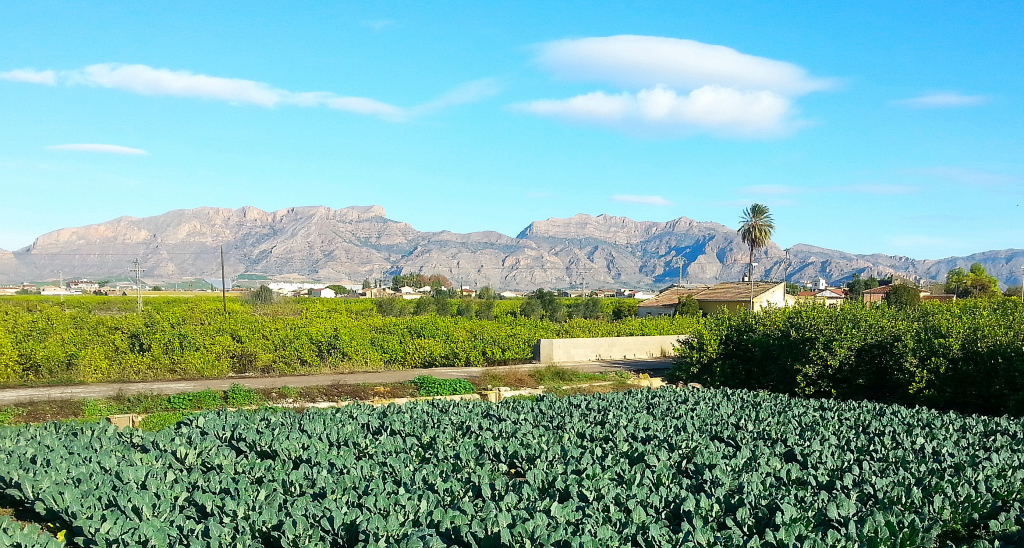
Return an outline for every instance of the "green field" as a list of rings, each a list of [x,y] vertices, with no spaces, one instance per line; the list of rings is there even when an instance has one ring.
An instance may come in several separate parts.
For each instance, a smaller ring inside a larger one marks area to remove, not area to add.
[[[780,547],[987,547],[1020,545],[1024,538],[1024,424],[1020,419],[979,417],[860,402],[797,399],[766,393],[666,388],[590,396],[489,403],[429,402],[377,408],[362,405],[304,412],[209,412],[157,433],[68,423],[0,429],[0,486],[7,506],[19,520],[42,524],[80,546],[301,547],[399,546],[554,546],[577,547],[667,546]]]

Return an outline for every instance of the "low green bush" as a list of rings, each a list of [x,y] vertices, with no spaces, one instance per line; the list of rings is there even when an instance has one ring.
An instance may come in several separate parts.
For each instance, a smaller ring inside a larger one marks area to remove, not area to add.
[[[246,407],[258,405],[264,401],[262,394],[256,390],[247,388],[242,385],[235,383],[226,391],[225,396],[228,405],[232,407]]]
[[[140,420],[139,429],[147,431],[158,431],[176,424],[192,413],[185,411],[175,411],[173,412],[160,412],[147,415]]]
[[[419,375],[412,382],[417,388],[418,393],[421,397],[434,396],[443,396],[467,394],[471,394],[475,392],[474,386],[465,379],[441,379],[427,375]]]
[[[224,393],[220,391],[216,391],[208,389],[198,392],[175,394],[167,397],[167,407],[174,411],[196,411],[208,409],[215,409],[221,407],[224,403]]]

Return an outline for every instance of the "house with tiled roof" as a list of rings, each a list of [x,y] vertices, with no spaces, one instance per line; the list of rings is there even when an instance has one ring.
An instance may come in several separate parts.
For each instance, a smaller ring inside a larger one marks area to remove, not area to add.
[[[809,302],[811,303],[824,304],[828,306],[839,306],[845,301],[846,295],[842,289],[834,288],[828,288],[821,290],[802,291],[796,296],[798,301]]]
[[[638,317],[673,315],[680,298],[691,297],[696,300],[702,312],[708,314],[724,310],[730,311],[749,310],[752,302],[755,311],[769,306],[784,307],[793,304],[794,298],[785,293],[785,282],[756,282],[752,284],[745,282],[727,282],[709,286],[672,287],[662,292],[654,298],[641,302],[638,307]]]

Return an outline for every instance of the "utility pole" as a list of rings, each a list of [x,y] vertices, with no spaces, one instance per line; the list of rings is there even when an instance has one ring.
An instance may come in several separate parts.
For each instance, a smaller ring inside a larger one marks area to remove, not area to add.
[[[758,263],[751,263],[749,271],[748,276],[750,283],[750,311],[752,312],[754,311],[753,288],[753,267],[758,265]]]
[[[226,316],[227,313],[226,308],[226,283],[225,268],[224,257],[223,244],[220,247],[220,257],[222,280],[222,302],[223,312]]]
[[[789,249],[785,250],[786,257],[785,262],[786,260],[785,271],[785,278],[784,280],[788,288],[788,273],[790,265]]]
[[[678,259],[679,274],[679,278],[678,287],[681,287],[683,282],[683,267],[686,260],[680,256]]]
[[[137,308],[140,313],[143,309],[141,290],[141,273],[146,270],[140,267],[140,259],[136,258],[133,262],[133,267],[128,269],[129,272],[135,274],[137,294]]]

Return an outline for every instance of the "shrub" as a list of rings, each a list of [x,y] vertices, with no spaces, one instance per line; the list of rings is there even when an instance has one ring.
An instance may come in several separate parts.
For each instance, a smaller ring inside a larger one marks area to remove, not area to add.
[[[208,409],[214,409],[222,406],[224,402],[224,394],[221,392],[207,389],[202,391],[189,393],[175,394],[167,397],[167,405],[171,410],[178,411],[196,411]]]
[[[404,308],[402,303],[403,299],[396,297],[385,297],[373,300],[377,311],[381,316],[394,317],[399,317],[403,315]]]
[[[471,394],[475,392],[474,386],[465,379],[441,379],[427,375],[419,375],[412,382],[417,388],[419,395],[424,397],[429,396],[445,396],[452,395]]]
[[[884,295],[884,302],[889,306],[905,308],[917,306],[920,302],[920,291],[916,288],[902,284],[896,284]]]
[[[192,413],[185,411],[174,411],[172,412],[159,412],[147,415],[140,420],[139,429],[147,431],[158,431],[173,426]]]
[[[968,300],[951,303],[927,302],[911,308],[885,306],[868,308],[850,302],[840,308],[809,306],[712,316],[696,326],[690,337],[682,339],[669,380],[737,388],[758,389],[811,397],[833,397],[930,406],[967,412],[1024,415],[1024,304],[1011,299],[994,300]]]
[[[490,300],[482,300],[477,303],[476,308],[476,317],[481,320],[489,321],[494,319],[494,312],[496,301],[492,299]]]
[[[700,309],[699,304],[693,296],[688,295],[684,297],[680,297],[676,309],[676,314],[679,315],[694,317],[699,317],[703,314]]]
[[[275,296],[272,290],[266,285],[260,285],[258,289],[246,293],[245,300],[250,304],[259,306],[271,304],[274,300]]]
[[[225,394],[225,398],[229,406],[238,408],[243,407],[255,406],[263,402],[263,396],[256,390],[248,388],[236,383],[232,385]]]
[[[461,299],[458,304],[456,314],[460,317],[466,319],[472,319],[474,316],[474,305],[470,300],[466,299]]]
[[[596,297],[590,297],[578,301],[572,308],[570,316],[575,318],[590,319],[597,319],[601,317],[602,313],[602,306],[601,299]]]

